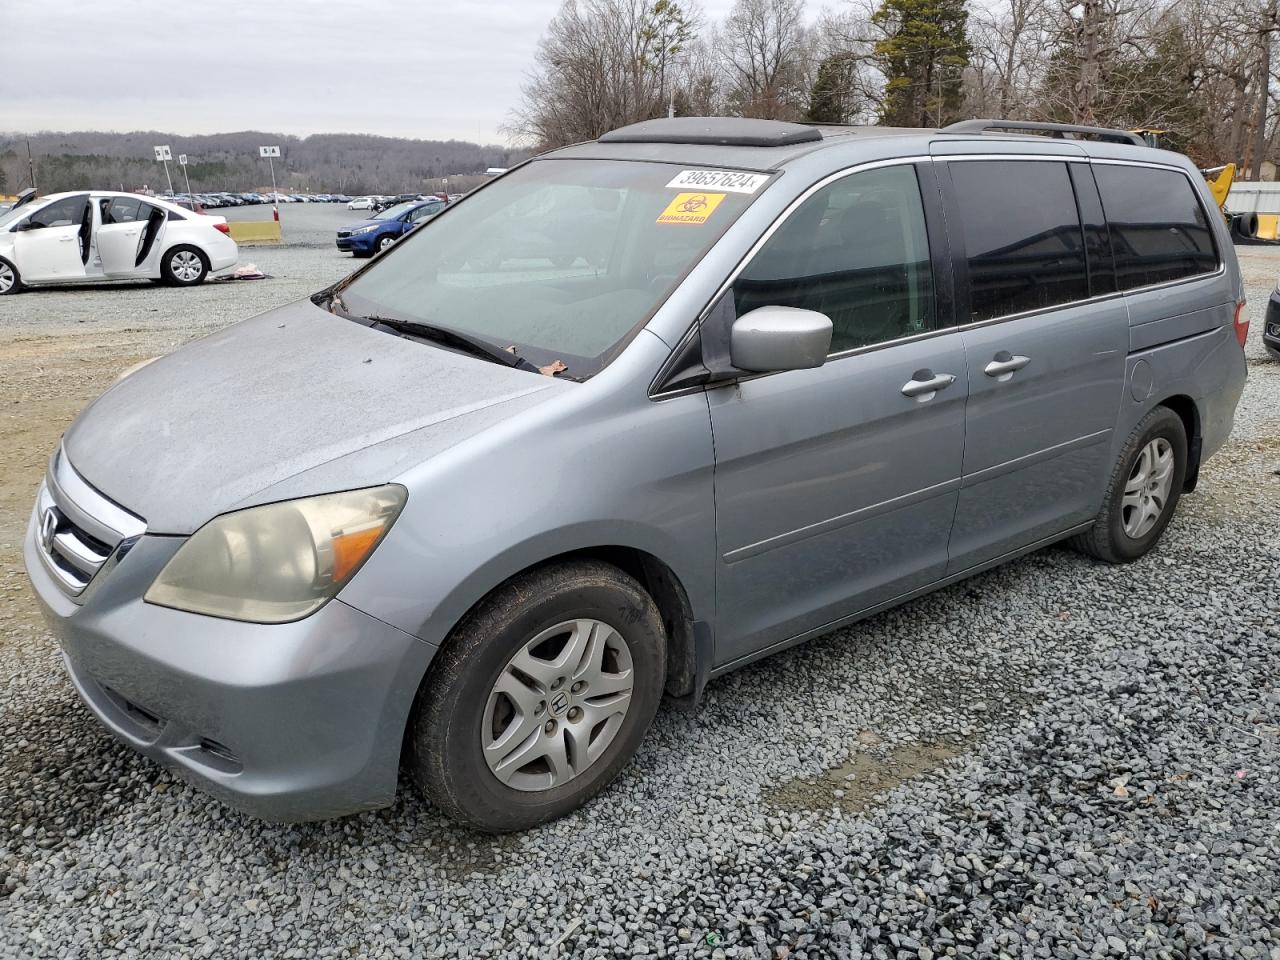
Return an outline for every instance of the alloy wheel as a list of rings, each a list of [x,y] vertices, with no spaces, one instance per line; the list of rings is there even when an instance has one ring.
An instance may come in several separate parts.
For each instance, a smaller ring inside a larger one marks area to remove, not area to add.
[[[1165,437],[1156,437],[1144,446],[1137,459],[1125,487],[1121,505],[1121,519],[1125,534],[1133,539],[1139,539],[1147,534],[1161,517],[1169,500],[1175,463],[1172,444]]]
[[[13,287],[16,281],[16,277],[12,268],[6,263],[0,262],[0,294],[8,293]]]
[[[481,737],[484,757],[491,772],[505,785],[521,791],[538,791],[560,786],[580,775],[600,759],[615,738],[630,708],[634,681],[633,659],[625,638],[609,624],[593,619],[576,619],[557,624],[538,633],[510,659],[490,691],[483,715]]]
[[[198,279],[203,272],[203,264],[199,256],[192,251],[184,250],[174,254],[170,261],[170,269],[173,275],[183,282],[192,282]]]

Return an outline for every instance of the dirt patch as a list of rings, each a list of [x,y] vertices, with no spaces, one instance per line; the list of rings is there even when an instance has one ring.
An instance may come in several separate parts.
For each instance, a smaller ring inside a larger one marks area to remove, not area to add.
[[[774,788],[766,793],[765,799],[768,804],[781,809],[823,811],[835,807],[847,813],[859,813],[879,803],[885,794],[907,781],[936,769],[965,751],[966,744],[959,742],[926,742],[901,745],[883,753],[861,750],[838,767],[827,771],[818,777],[797,779]],[[865,744],[867,737],[865,733],[860,739]]]

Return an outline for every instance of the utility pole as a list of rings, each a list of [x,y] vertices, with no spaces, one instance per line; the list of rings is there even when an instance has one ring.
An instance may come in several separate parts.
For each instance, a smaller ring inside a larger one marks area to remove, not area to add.
[[[28,155],[29,175],[31,188],[35,189],[37,185],[35,175],[35,171],[29,139],[27,139],[26,143]]]

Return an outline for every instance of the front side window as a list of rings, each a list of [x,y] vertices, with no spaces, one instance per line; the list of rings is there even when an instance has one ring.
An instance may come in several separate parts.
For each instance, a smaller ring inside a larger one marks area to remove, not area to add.
[[[804,201],[765,243],[733,284],[734,307],[738,317],[760,306],[777,305],[818,311],[829,317],[833,323],[832,354],[936,329],[937,322],[932,271],[919,186],[914,166],[899,165],[855,173],[826,186]]]
[[[1127,290],[1215,271],[1218,265],[1218,258],[1205,212],[1186,176],[1176,171],[1144,167],[1096,164],[1093,168],[1110,230],[1120,290]]]
[[[966,248],[971,296],[970,320],[978,321],[1085,300],[1090,296],[1082,228],[1071,181],[1064,161],[955,161],[949,164]]]
[[[81,224],[86,211],[86,196],[80,195],[65,198],[49,204],[31,214],[27,221],[34,227],[39,228],[61,226],[77,226]]]
[[[754,192],[699,190],[670,185],[683,171],[678,165],[638,161],[548,159],[525,164],[434,217],[338,291],[343,309],[350,315],[429,324],[507,349],[540,366],[562,361],[570,378],[588,377],[599,371],[631,333],[641,327],[732,222],[766,186],[758,183]]]
[[[414,223],[438,213],[443,207],[444,203],[427,203],[411,211],[407,218],[408,222]]]

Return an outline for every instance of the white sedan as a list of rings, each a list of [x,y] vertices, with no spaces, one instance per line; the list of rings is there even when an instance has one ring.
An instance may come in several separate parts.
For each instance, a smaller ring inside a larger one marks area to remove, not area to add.
[[[376,207],[380,198],[372,196],[363,196],[352,199],[347,205],[347,210],[372,209]]]
[[[224,217],[199,215],[158,198],[115,192],[93,191],[55,194],[20,205],[0,215],[0,295],[17,293],[25,286],[111,280],[152,279],[178,286],[192,286],[203,282],[210,272],[234,266],[239,253]]]

